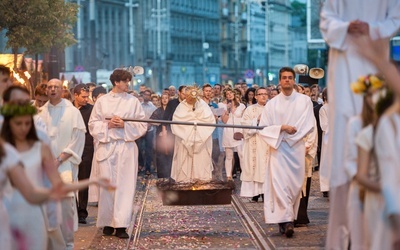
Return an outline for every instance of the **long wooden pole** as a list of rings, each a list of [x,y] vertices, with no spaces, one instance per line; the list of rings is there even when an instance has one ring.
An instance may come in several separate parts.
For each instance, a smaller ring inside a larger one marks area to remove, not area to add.
[[[127,119],[123,118],[122,120],[124,121],[131,122],[142,122],[160,124],[170,124],[183,125],[196,126],[217,127],[237,128],[248,129],[256,129],[260,130],[265,129],[263,128],[268,126],[258,126],[238,125],[225,124],[207,123],[186,122],[180,121],[159,120],[147,119]],[[111,118],[106,118],[106,120],[111,120]]]

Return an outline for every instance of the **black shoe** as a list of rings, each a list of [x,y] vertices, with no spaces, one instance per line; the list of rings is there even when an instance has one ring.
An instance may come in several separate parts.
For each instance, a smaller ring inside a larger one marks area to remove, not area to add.
[[[78,217],[80,218],[78,219],[80,224],[87,224],[86,218],[82,217]]]
[[[314,171],[319,171],[319,166],[315,166],[314,169]]]
[[[146,175],[151,175],[151,172],[150,171],[146,171]]]
[[[326,191],[327,192],[323,192],[323,197],[329,198],[327,197],[329,197],[329,193]]]
[[[251,202],[258,202],[258,200],[260,196],[261,195],[257,195],[257,196],[252,197]]]
[[[236,176],[238,175],[234,174],[231,176],[235,179],[238,177]]]
[[[113,234],[114,233],[114,229],[113,227],[105,226],[103,229],[103,234],[107,236],[109,236]]]
[[[285,234],[287,238],[291,238],[293,236],[294,232],[294,228],[293,223],[289,222],[290,223],[286,223],[285,232]]]
[[[279,231],[281,234],[285,234],[285,223],[281,223],[277,224],[279,225]]]
[[[126,232],[126,228],[117,228],[116,231],[115,236],[119,238],[124,239],[129,238],[129,236]]]

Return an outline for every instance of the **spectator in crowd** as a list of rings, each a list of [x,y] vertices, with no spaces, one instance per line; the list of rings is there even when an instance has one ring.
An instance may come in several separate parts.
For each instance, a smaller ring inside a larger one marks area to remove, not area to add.
[[[256,103],[257,103],[257,99],[255,95],[256,89],[252,88],[248,88],[246,92],[245,91],[244,99],[244,103],[246,107],[247,107]]]
[[[161,105],[160,100],[160,96],[159,96],[156,94],[152,94],[151,97],[151,101],[156,108],[159,108]]]
[[[147,123],[147,131],[142,137],[137,140],[137,143],[139,151],[139,168],[141,171],[145,171],[146,175],[151,175],[151,168],[153,161],[153,143],[155,132],[154,126],[150,123]],[[151,101],[151,91],[148,89],[140,93],[143,97],[143,101],[141,104],[144,111],[145,115],[144,119],[149,119],[150,117],[157,108]]]
[[[5,89],[12,85],[11,76],[11,72],[9,68],[3,65],[0,65],[0,96],[3,96],[3,93]]]
[[[163,149],[162,144],[163,143],[162,136],[162,126],[163,125],[159,124],[156,126],[155,141],[155,164],[157,171],[157,177],[160,178],[169,178],[170,176],[171,169],[167,169],[167,165],[166,152],[161,149]],[[150,119],[157,120],[162,120],[165,111],[170,98],[168,93],[166,92],[161,95],[161,98],[160,107],[156,109],[150,117]]]
[[[163,141],[162,145],[163,149],[162,149],[166,154],[165,163],[166,172],[170,172],[172,166],[172,162],[174,149],[174,137],[171,130],[171,126],[167,124],[163,124],[162,127],[162,132],[160,136],[161,136]],[[179,104],[181,102],[186,99],[186,87],[185,85],[181,85],[178,90],[178,98],[170,99],[164,112],[162,120],[172,121],[173,115],[176,109],[176,108]]]
[[[40,84],[36,86],[34,94],[35,100],[33,105],[39,109],[47,102],[49,98],[48,99],[47,92],[47,85],[45,84]]]
[[[71,93],[68,89],[62,89],[62,91],[61,98],[65,99],[71,102],[73,101]]]
[[[214,85],[213,90],[213,98],[217,98],[218,100],[217,104],[218,103],[222,101],[222,85],[217,83],[217,84]]]
[[[97,87],[93,89],[92,95],[92,99],[94,103],[98,100],[97,99],[106,94],[107,94],[107,90],[103,87],[101,86],[97,86]]]
[[[227,128],[223,128],[222,146],[225,151],[225,166],[226,176],[228,180],[232,180],[233,176],[233,168],[234,150],[238,151],[240,161],[244,160],[243,159],[242,142],[243,144],[242,138],[236,137],[236,140],[234,137],[234,133],[242,133],[242,129],[232,128]],[[241,124],[242,115],[245,109],[245,105],[239,101],[241,97],[235,96],[235,91],[232,89],[225,89],[223,93],[224,93],[224,101],[218,104],[219,108],[225,108],[225,113],[221,117],[222,122],[226,124],[239,125]]]
[[[84,149],[83,150],[81,163],[79,165],[78,180],[82,180],[90,178],[91,173],[92,163],[94,151],[93,136],[89,133],[88,124],[89,120],[93,107],[94,106],[88,103],[89,99],[89,94],[90,88],[85,84],[77,84],[74,89],[74,100],[73,104],[79,110],[81,114],[86,128]],[[88,188],[83,190],[79,191],[78,198],[78,222],[83,224],[87,224],[86,218],[88,217],[87,205],[88,203]]]
[[[278,88],[275,88],[271,90],[270,94],[270,98],[268,99],[271,99],[278,95],[280,92]]]

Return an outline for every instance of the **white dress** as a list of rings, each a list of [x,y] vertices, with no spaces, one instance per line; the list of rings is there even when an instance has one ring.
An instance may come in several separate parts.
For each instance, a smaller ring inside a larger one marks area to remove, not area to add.
[[[9,215],[11,227],[13,231],[18,231],[21,237],[23,237],[29,249],[47,249],[47,231],[43,211],[41,205],[32,205],[27,202],[18,190],[14,189],[13,188],[12,193],[5,195],[5,202]],[[43,187],[43,177],[41,153],[41,142],[37,140],[30,150],[24,152],[20,152],[21,160],[24,166],[25,172],[31,182],[34,186]]]
[[[367,190],[365,194],[364,209],[364,219],[366,223],[367,230],[367,234],[365,238],[369,249],[391,249],[391,233],[388,220],[385,214],[385,205],[382,193],[380,193]],[[374,144],[374,129],[372,125],[368,125],[360,131],[356,139],[357,145],[367,151],[373,150]],[[369,178],[374,181],[379,182],[380,180],[380,173],[376,164],[376,160],[372,158],[369,165]],[[382,169],[384,172],[386,166],[384,165]]]
[[[227,147],[235,147],[240,146],[243,144],[243,140],[235,140],[232,135],[236,132],[243,132],[242,129],[234,128],[223,128],[222,147],[226,148]],[[246,108],[244,104],[240,103],[240,104],[236,109],[234,113],[229,113],[229,118],[226,124],[241,125],[241,121],[243,113],[245,109]],[[223,108],[227,111],[227,105],[223,103],[219,103],[218,106],[219,108]]]
[[[7,172],[19,162],[20,158],[18,152],[10,145],[6,143],[3,143],[4,150],[6,155],[2,157],[0,165],[0,222],[0,245],[2,250],[11,250],[11,231],[10,227],[8,214],[6,209],[3,203],[3,196],[5,187],[8,181],[8,177]]]
[[[349,188],[347,202],[347,207],[348,229],[350,233],[351,250],[362,249],[367,249],[367,242],[365,238],[366,234],[366,230],[359,230],[361,229],[365,229],[364,210],[364,205],[361,201],[359,195],[360,187],[357,181],[353,179],[356,174],[357,170],[357,162],[358,150],[356,145],[355,140],[358,134],[362,129],[362,120],[360,115],[350,118],[346,131],[346,143],[344,147],[345,149],[345,169],[350,179],[352,180]],[[343,216],[344,212],[337,216]]]

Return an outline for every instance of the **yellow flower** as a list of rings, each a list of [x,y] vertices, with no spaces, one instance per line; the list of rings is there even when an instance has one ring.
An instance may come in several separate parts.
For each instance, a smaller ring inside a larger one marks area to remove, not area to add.
[[[363,93],[366,89],[366,84],[365,86],[364,81],[358,81],[356,82],[352,82],[350,86],[352,90],[355,94],[359,94]]]
[[[374,89],[379,89],[383,87],[383,83],[379,78],[374,75],[371,75],[369,79],[372,87]]]

